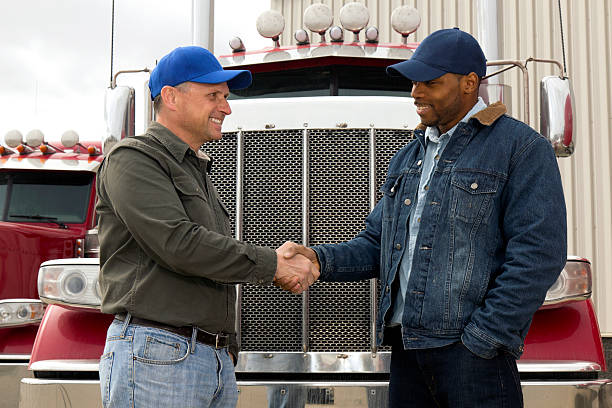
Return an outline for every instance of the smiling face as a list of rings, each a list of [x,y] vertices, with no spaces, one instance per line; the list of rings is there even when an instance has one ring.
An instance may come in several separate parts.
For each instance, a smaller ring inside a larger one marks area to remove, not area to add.
[[[208,84],[189,82],[178,87],[179,91],[177,94],[176,105],[177,118],[178,122],[182,128],[190,137],[194,143],[204,144],[206,142],[214,140],[220,140],[222,136],[221,130],[223,121],[226,115],[232,114],[227,99],[229,92],[228,86],[225,82],[217,84]]]
[[[473,73],[466,75],[461,75],[448,73],[435,79],[424,82],[413,82],[412,96],[417,109],[417,113],[421,118],[423,124],[430,127],[437,127],[441,134],[449,130],[463,118],[475,104],[477,99],[478,81],[477,75]]]

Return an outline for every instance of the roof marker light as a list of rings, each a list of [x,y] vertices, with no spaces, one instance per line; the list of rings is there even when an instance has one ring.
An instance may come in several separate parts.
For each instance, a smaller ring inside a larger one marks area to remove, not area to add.
[[[0,145],[0,156],[8,155],[11,154],[15,153],[14,151],[7,147],[3,146]]]
[[[38,147],[44,144],[44,134],[38,129],[33,129],[26,134],[25,140],[27,145],[33,147]]]
[[[344,31],[341,27],[337,26],[332,26],[329,31],[330,37],[332,42],[343,42],[344,38]]]
[[[16,148],[23,143],[23,137],[21,133],[17,130],[9,130],[5,135],[5,142],[8,146],[12,148]]]
[[[34,150],[26,144],[20,144],[20,145],[16,147],[17,153],[18,151],[20,155],[29,154],[27,153],[32,153]]]
[[[340,10],[339,16],[341,25],[347,30],[354,32],[354,42],[359,42],[359,32],[365,28],[369,21],[370,16],[367,7],[358,2],[352,2],[344,5]]]
[[[298,45],[306,45],[310,43],[308,34],[305,30],[301,29],[295,30],[294,37]]]
[[[269,10],[262,13],[257,19],[256,23],[256,27],[260,35],[266,38],[271,38],[274,42],[274,48],[280,48],[279,37],[282,32],[283,32],[285,25],[284,17],[278,12],[273,10]]]
[[[241,38],[239,37],[234,37],[229,41],[229,45],[232,50],[232,52],[236,53],[237,52],[243,52],[245,51],[245,47],[243,42]]]
[[[394,30],[402,35],[402,43],[407,45],[407,36],[416,31],[420,25],[421,21],[419,13],[417,9],[410,6],[405,5],[395,9],[392,13],[391,18],[391,24]]]
[[[377,27],[372,26],[368,28],[367,28],[365,32],[365,36],[367,44],[368,43],[378,43],[379,41],[379,31]]]
[[[91,156],[99,155],[100,153],[99,149],[95,146],[91,145],[87,147],[88,154]]]
[[[318,33],[321,37],[320,42],[325,44],[325,33],[333,23],[333,14],[331,8],[325,4],[317,3],[319,4],[313,4],[306,8],[304,12],[303,19],[305,27],[312,32]]]

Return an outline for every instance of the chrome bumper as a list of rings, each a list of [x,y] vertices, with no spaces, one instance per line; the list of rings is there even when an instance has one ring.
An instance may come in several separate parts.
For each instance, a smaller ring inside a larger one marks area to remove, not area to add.
[[[385,407],[388,399],[387,382],[295,382],[291,383],[281,382],[250,382],[244,381],[238,383],[240,394],[238,408],[265,407],[271,408],[292,407],[303,407],[307,405],[366,408]],[[526,408],[557,407],[580,408],[612,408],[612,380],[595,380],[591,381],[542,382],[530,381],[522,381],[522,386]],[[88,408],[101,408],[99,381],[70,381],[24,378],[21,382],[21,397],[18,408],[57,408],[69,406]]]
[[[0,358],[0,406],[5,407],[17,407],[19,402],[20,380],[25,377],[32,377],[32,373],[27,369],[29,356],[24,359],[11,360],[11,362],[5,362],[6,360]]]

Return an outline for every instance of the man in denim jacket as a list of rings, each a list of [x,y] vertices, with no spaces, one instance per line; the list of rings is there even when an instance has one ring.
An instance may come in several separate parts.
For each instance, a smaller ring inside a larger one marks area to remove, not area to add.
[[[388,73],[401,75],[413,81],[412,96],[422,121],[415,131],[415,140],[399,151],[390,163],[386,181],[382,187],[383,197],[366,220],[366,229],[350,242],[306,248],[287,242],[282,249],[286,258],[298,253],[306,254],[321,270],[320,279],[326,281],[352,281],[379,277],[381,285],[379,313],[377,317],[377,341],[393,345],[390,372],[390,406],[396,407],[519,407],[523,405],[516,360],[522,354],[524,341],[533,315],[543,302],[547,291],[557,278],[566,261],[566,213],[560,176],[554,152],[547,140],[527,125],[506,115],[506,108],[501,102],[486,106],[478,96],[479,84],[486,71],[486,61],[480,46],[472,36],[456,28],[434,32],[422,42],[410,60],[388,67]]]

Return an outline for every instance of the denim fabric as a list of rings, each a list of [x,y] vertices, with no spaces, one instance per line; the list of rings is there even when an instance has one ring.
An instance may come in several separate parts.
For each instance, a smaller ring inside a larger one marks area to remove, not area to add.
[[[404,245],[405,250],[400,265],[400,290],[395,302],[393,311],[393,315],[390,321],[392,323],[401,324],[405,302],[405,296],[407,285],[411,270],[416,241],[420,228],[421,218],[426,202],[427,194],[429,190],[428,186],[435,167],[451,137],[458,125],[457,124],[440,136],[439,131],[436,127],[427,127],[425,134],[426,147],[418,189],[417,199],[416,203],[411,204],[412,209],[409,219],[409,227],[408,246]],[[467,122],[471,116],[486,108],[487,107],[480,96],[477,102],[472,108],[464,117],[460,122]]]
[[[391,359],[391,375],[389,387],[389,408],[395,408],[519,408],[523,407],[522,391],[516,361],[509,353],[503,352],[491,359],[485,359],[471,353],[460,341],[444,347],[421,350],[404,350],[401,343],[393,347]]]
[[[100,383],[102,400],[104,408],[143,407],[235,407],[238,397],[238,393],[233,364],[226,348],[217,350],[212,347],[164,330],[124,323],[115,319],[108,329],[105,350],[100,359]]]
[[[557,278],[566,261],[566,216],[564,198],[558,167],[551,144],[527,125],[503,114],[505,107],[496,103],[475,115],[468,122],[459,124],[439,160],[430,181],[407,288],[402,324],[403,341],[405,349],[420,349],[444,346],[461,340],[472,352],[484,358],[493,358],[501,349],[518,358],[523,350],[523,343],[533,315],[541,305],[549,288]],[[390,316],[393,295],[397,296],[397,288],[394,284],[408,235],[411,204],[416,198],[425,146],[423,129],[416,129],[416,139],[398,152],[390,162],[386,180],[381,189],[383,196],[366,220],[366,229],[348,243],[314,246],[321,265],[321,281],[352,281],[380,277],[380,303],[377,319],[377,343],[382,344],[384,327]]]

